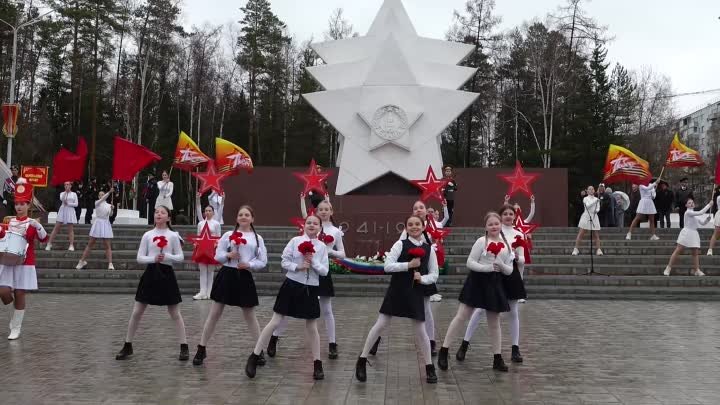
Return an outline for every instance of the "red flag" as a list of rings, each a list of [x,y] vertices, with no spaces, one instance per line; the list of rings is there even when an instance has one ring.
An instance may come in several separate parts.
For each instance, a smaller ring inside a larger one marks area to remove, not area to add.
[[[715,183],[716,185],[720,185],[720,154],[719,152],[717,159],[716,158],[717,164],[716,162],[715,179]]]
[[[53,158],[53,174],[51,180],[51,185],[54,186],[62,185],[65,181],[74,181],[81,180],[84,176],[88,152],[87,145],[83,137],[79,137],[76,154],[63,147]]]
[[[122,181],[131,181],[138,172],[153,162],[162,160],[160,156],[154,153],[145,147],[131,142],[118,136],[115,136],[114,144],[113,174],[112,179]]]

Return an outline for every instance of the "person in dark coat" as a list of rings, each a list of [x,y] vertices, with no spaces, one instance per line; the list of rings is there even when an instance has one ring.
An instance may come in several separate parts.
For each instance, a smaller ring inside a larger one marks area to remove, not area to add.
[[[631,191],[629,196],[630,200],[630,205],[626,213],[626,223],[630,223],[635,218],[637,211],[638,206],[641,198],[639,190],[639,186],[636,184],[632,184]]]
[[[677,191],[676,189],[675,196],[674,202],[679,211],[679,227],[682,229],[684,226],[684,215],[687,209],[686,206],[688,199],[695,199],[692,191],[688,185],[688,179],[689,178],[685,177],[680,180]]]
[[[144,190],[144,197],[148,207],[152,210],[156,203],[157,198],[159,194],[159,190],[157,184],[157,180],[153,173],[149,173],[147,179]],[[153,220],[151,213],[146,213],[148,220],[148,224],[151,224]]]
[[[674,193],[670,190],[667,182],[661,181],[654,202],[658,214],[654,220],[659,221],[660,227],[671,228],[670,213],[672,212],[674,196]]]
[[[600,201],[600,211],[598,214],[600,222],[601,228],[610,227],[614,226],[614,209],[615,203],[614,199],[611,194],[606,188],[605,184],[601,183],[598,187],[598,191],[597,196]]]

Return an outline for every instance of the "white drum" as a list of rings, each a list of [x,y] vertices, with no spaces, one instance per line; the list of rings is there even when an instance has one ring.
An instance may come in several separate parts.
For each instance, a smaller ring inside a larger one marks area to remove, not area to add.
[[[6,232],[6,235],[4,239],[0,240],[0,264],[9,266],[20,265],[24,263],[28,246],[28,242],[23,235],[13,232]]]

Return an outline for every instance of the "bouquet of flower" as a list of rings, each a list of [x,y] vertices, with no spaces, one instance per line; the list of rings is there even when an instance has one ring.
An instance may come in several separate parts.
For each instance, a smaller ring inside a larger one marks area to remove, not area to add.
[[[425,256],[425,249],[424,249],[420,247],[416,247],[408,250],[408,253],[414,260],[415,258],[420,259]],[[410,269],[410,271],[414,278],[414,274],[416,271],[416,269]],[[413,278],[412,283],[414,283],[414,279]]]
[[[487,251],[494,255],[496,259],[498,255],[502,250],[505,246],[504,243],[500,242],[491,242],[487,247]]]
[[[321,239],[325,244],[329,245],[333,243],[335,239],[334,238],[332,235],[330,235],[324,234]]]
[[[311,241],[304,241],[298,245],[298,250],[304,258],[315,253],[314,245],[313,245]],[[308,269],[306,277],[306,281],[309,280],[309,269]]]
[[[161,254],[162,254],[164,249],[168,244],[168,242],[165,236],[160,235],[153,238],[153,244],[154,242],[157,246],[157,247],[161,249]]]
[[[238,246],[243,244],[247,244],[247,240],[243,238],[243,234],[240,232],[234,232],[229,238],[232,245]]]

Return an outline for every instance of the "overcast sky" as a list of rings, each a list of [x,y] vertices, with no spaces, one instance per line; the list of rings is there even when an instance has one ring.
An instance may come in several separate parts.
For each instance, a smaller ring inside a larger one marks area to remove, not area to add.
[[[594,0],[582,2],[588,13],[600,23],[609,27],[609,34],[616,39],[608,45],[610,61],[622,64],[630,69],[638,69],[644,65],[650,65],[654,70],[670,77],[676,94],[720,88],[720,0]],[[299,43],[310,38],[321,39],[332,10],[343,7],[345,17],[361,35],[365,35],[375,15],[382,4],[382,0],[270,0],[273,10],[288,27]],[[404,4],[419,34],[430,38],[443,38],[452,21],[453,9],[462,10],[466,0],[404,0]],[[184,22],[188,28],[205,23],[220,24],[239,21],[241,17],[240,7],[245,4],[246,0],[185,0]],[[509,29],[535,18],[544,19],[548,12],[554,11],[566,0],[496,0],[496,14],[502,18],[502,29]],[[706,95],[680,97],[676,99],[679,113],[689,112],[711,101],[720,99],[720,92]]]

